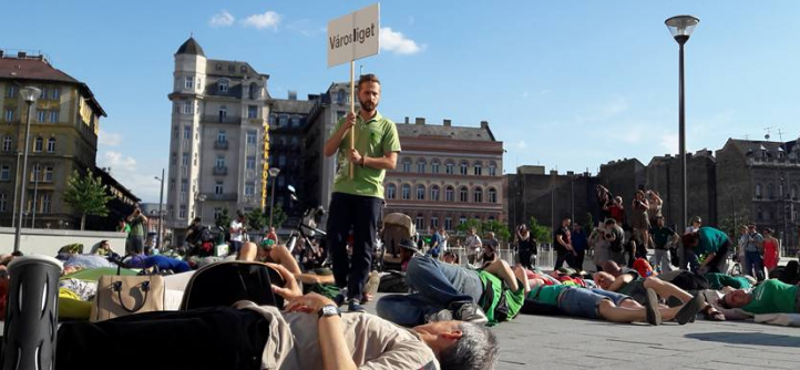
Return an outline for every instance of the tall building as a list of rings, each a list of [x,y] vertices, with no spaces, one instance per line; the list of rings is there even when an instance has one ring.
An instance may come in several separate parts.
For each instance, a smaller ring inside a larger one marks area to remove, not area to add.
[[[531,217],[536,217],[537,223],[550,227],[560,224],[565,217],[569,217],[575,222],[586,224],[589,220],[588,214],[592,213],[592,221],[596,223],[600,217],[600,207],[594,200],[594,188],[597,183],[597,178],[592,176],[588,173],[579,174],[569,171],[564,174],[560,174],[555,169],[546,174],[544,166],[528,166],[518,166],[516,173],[505,175],[507,190],[505,194],[507,195],[506,206],[510,225],[529,224]]]
[[[704,149],[693,153],[687,153],[687,187],[688,191],[687,212],[687,220],[698,215],[705,224],[718,225],[719,221],[717,214],[717,198],[716,159],[711,151]],[[680,214],[681,210],[680,197],[681,186],[680,181],[680,166],[677,155],[654,156],[646,168],[647,178],[645,188],[657,191],[664,202],[662,206],[662,214],[670,225],[680,222]]]
[[[179,242],[192,217],[200,216],[207,224],[226,208],[231,214],[240,209],[247,211],[261,206],[266,199],[266,183],[267,119],[269,112],[267,85],[269,76],[258,72],[246,62],[207,59],[201,47],[193,38],[189,38],[174,55],[173,92],[168,95],[172,105],[170,160],[167,206],[167,216]]]
[[[16,190],[22,189],[26,192],[25,227],[29,226],[35,217],[36,227],[44,228],[49,227],[54,228],[78,224],[78,219],[63,199],[67,180],[74,170],[83,173],[95,167],[100,118],[107,115],[87,84],[83,83],[51,65],[47,57],[20,52],[15,55],[7,55],[0,49],[0,107],[1,113],[0,138],[2,142],[0,153],[0,224],[10,227],[17,214],[15,201],[19,195]],[[24,148],[25,127],[28,117],[27,105],[20,94],[20,89],[26,86],[35,86],[43,92],[32,108],[27,184],[18,187],[21,177],[20,170]]]
[[[482,121],[479,127],[453,126],[450,120],[444,120],[442,125],[425,124],[425,118],[417,118],[413,124],[406,118],[404,123],[397,124],[402,150],[399,156],[396,169],[387,173],[384,181],[386,205],[385,213],[402,212],[415,220],[417,229],[442,226],[447,230],[454,231],[458,224],[471,219],[504,221],[503,202],[503,178],[502,173],[503,143],[495,138],[486,121]]]

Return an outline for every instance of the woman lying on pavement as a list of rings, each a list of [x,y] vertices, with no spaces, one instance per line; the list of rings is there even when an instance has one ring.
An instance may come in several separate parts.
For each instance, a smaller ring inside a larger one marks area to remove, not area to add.
[[[770,279],[764,281],[754,289],[750,290],[746,289],[729,290],[717,303],[721,306],[722,310],[728,318],[734,320],[750,318],[750,315],[745,314],[739,310],[752,314],[762,314],[785,313],[795,314],[800,313],[800,286],[787,284],[776,279]]]
[[[599,287],[612,292],[617,292],[629,296],[641,304],[646,304],[648,300],[648,290],[653,290],[658,296],[667,300],[667,302],[675,302],[669,306],[675,306],[688,303],[694,298],[689,292],[685,291],[670,283],[655,277],[637,278],[630,274],[623,274],[617,277],[605,272],[599,272],[594,275],[595,281]],[[725,316],[711,305],[704,302],[703,306],[701,306],[702,311],[708,319],[716,321],[721,321],[725,320]]]

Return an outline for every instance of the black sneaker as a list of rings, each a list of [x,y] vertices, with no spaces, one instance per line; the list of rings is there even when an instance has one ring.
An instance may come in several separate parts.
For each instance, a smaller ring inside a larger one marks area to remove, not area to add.
[[[366,312],[366,311],[362,305],[361,307],[360,301],[356,299],[350,299],[348,303],[348,312]]]
[[[342,294],[338,294],[334,299],[334,301],[337,306],[338,307],[342,306],[345,302],[346,299],[344,295]]]

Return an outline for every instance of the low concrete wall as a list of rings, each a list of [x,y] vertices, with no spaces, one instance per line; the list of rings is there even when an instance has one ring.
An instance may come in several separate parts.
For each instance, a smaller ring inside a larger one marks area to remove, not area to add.
[[[20,250],[25,254],[37,254],[51,256],[55,256],[60,248],[66,245],[74,243],[80,243],[84,245],[84,252],[88,253],[95,244],[102,240],[108,240],[111,245],[112,249],[118,253],[123,254],[125,250],[125,246],[126,234],[117,232],[84,231],[70,230],[36,229],[22,228],[21,233]],[[0,227],[0,253],[7,254],[13,251],[14,244],[15,228]]]

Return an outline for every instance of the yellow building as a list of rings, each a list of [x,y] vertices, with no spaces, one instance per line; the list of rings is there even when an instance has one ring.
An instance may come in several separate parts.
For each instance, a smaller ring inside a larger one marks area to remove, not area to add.
[[[42,90],[42,94],[31,110],[31,124],[28,163],[28,184],[24,187],[26,192],[26,213],[24,227],[29,227],[33,221],[38,228],[73,228],[77,221],[68,206],[62,202],[67,179],[74,170],[84,172],[88,168],[94,168],[97,149],[97,139],[100,117],[107,116],[87,85],[52,66],[43,55],[29,55],[23,51],[13,56],[0,52],[0,148],[0,226],[11,226],[16,217],[17,184],[21,181],[20,169],[24,147],[25,126],[28,116],[27,105],[20,94],[20,89],[26,86],[32,86]]]

